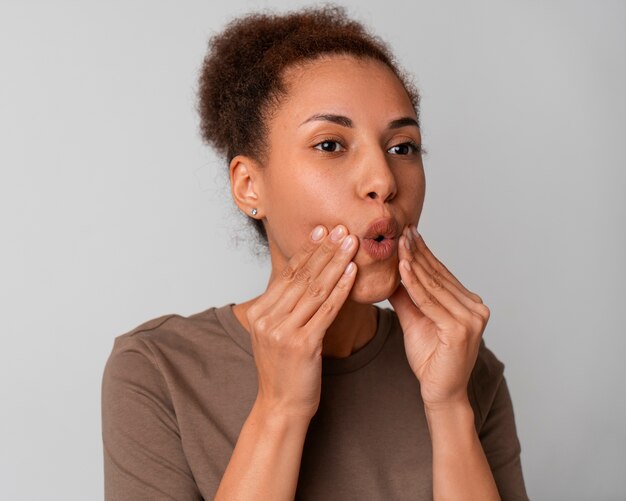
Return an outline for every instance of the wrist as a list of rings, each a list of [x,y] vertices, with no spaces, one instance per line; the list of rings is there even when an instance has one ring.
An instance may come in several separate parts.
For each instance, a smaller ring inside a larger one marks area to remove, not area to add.
[[[444,402],[430,403],[424,402],[424,408],[427,418],[437,418],[440,416],[445,416],[474,417],[474,412],[468,397],[457,400]]]
[[[451,437],[455,437],[456,447],[463,441],[467,443],[474,441],[476,432],[475,425],[475,416],[469,400],[453,402],[441,403],[434,405],[425,406],[425,414],[427,423],[433,444],[438,443],[448,443]]]
[[[288,411],[280,406],[274,405],[260,397],[257,397],[252,410],[263,422],[271,426],[283,427],[296,426],[305,426],[307,429],[313,416],[307,412],[302,412]]]

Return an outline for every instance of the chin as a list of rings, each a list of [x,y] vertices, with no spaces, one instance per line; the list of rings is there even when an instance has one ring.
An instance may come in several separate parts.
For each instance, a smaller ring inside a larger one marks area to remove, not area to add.
[[[401,277],[397,269],[374,271],[369,272],[365,271],[358,271],[356,279],[348,298],[356,303],[367,304],[377,303],[388,299],[396,289],[400,283]]]

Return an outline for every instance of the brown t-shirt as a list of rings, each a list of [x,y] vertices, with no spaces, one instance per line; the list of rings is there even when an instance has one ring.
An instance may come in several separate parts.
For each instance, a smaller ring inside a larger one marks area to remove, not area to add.
[[[242,428],[256,398],[258,381],[249,334],[235,316],[230,303],[188,316],[169,314],[153,319],[116,338],[102,377],[102,423],[106,500],[213,500]],[[347,358],[322,358],[322,390],[319,410],[311,420],[303,450],[296,500],[432,500],[432,448],[418,381],[407,362],[401,329],[396,313],[390,308],[378,308],[378,327],[374,338]],[[520,459],[521,450],[516,431],[513,409],[503,371],[505,367],[482,342],[468,388],[477,431],[503,500],[527,500]]]

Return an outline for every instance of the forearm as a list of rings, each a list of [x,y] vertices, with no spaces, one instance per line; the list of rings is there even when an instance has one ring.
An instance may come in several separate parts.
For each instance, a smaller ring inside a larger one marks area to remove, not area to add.
[[[478,500],[482,501],[501,500],[495,482],[474,425],[474,413],[468,401],[451,406],[425,409],[432,442],[433,454],[433,492],[435,501],[460,500]]]
[[[241,501],[265,499],[294,501],[303,448],[310,420],[289,418],[273,413],[257,400],[243,426],[229,463],[223,476],[214,501]]]

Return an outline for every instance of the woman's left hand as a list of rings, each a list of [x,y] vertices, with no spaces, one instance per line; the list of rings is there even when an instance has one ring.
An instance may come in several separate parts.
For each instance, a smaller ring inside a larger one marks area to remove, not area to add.
[[[402,282],[389,299],[397,314],[404,334],[404,342],[408,361],[420,384],[422,397],[426,410],[457,403],[468,403],[467,389],[469,378],[475,364],[482,335],[489,318],[490,311],[479,296],[466,289],[430,251],[422,238],[412,226],[406,228],[399,242],[399,265]]]

